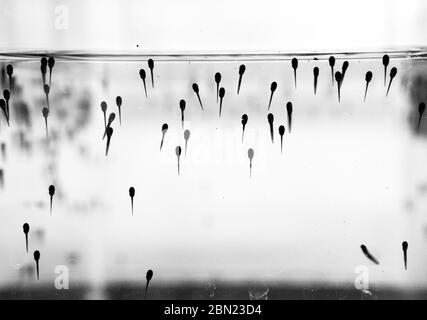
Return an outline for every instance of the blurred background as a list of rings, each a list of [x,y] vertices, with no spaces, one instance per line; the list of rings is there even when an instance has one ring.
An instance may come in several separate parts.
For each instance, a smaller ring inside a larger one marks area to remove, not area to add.
[[[10,88],[5,66],[14,65],[10,128],[0,115],[0,298],[144,298],[146,270],[154,270],[149,298],[214,299],[228,298],[251,299],[338,299],[425,298],[427,282],[427,171],[426,124],[423,116],[418,130],[419,103],[427,100],[427,66],[424,58],[426,1],[265,1],[261,3],[238,1],[46,1],[0,0],[1,89]],[[47,105],[40,70],[41,53],[56,57],[50,90],[49,139],[46,135],[42,109]],[[109,156],[105,157],[104,125],[100,102],[107,101],[108,113],[119,113],[114,98],[123,97],[122,122],[116,117]],[[335,71],[347,60],[349,64],[339,103],[328,60],[332,53],[337,59]],[[176,145],[185,146],[179,108],[180,99],[187,100],[184,127],[192,132],[181,161],[182,175],[177,175]],[[387,99],[382,54],[390,49],[391,60],[387,75],[392,67],[399,68]],[[218,114],[214,73],[222,72],[221,86],[226,89],[221,119]],[[57,266],[66,266],[69,289],[57,289]],[[294,106],[293,132],[289,134],[285,104],[290,100]],[[381,264],[376,266],[363,255],[359,245],[364,243]],[[41,252],[40,282],[35,279],[34,249]],[[49,213],[48,185],[56,184],[52,217]],[[240,95],[236,94],[239,65],[246,64]],[[271,143],[267,114],[274,113],[275,142]],[[409,241],[408,270],[404,270],[402,241]],[[272,80],[279,83],[269,112],[267,107]],[[26,250],[22,224],[30,223],[29,254]],[[205,110],[200,108],[191,84],[197,81]],[[374,73],[364,104],[365,75],[368,70]],[[135,210],[132,216],[128,189],[132,186],[136,189]],[[255,150],[252,179],[249,175],[248,147]],[[164,146],[159,152],[162,123],[169,123]],[[296,89],[290,58],[299,57]],[[320,68],[317,95],[313,89],[313,67]],[[283,155],[280,151],[279,125],[286,126]],[[243,112],[250,116],[243,143],[241,120]],[[153,88],[147,58],[155,59]],[[138,70],[146,70],[147,98]],[[221,55],[184,55],[198,52]]]

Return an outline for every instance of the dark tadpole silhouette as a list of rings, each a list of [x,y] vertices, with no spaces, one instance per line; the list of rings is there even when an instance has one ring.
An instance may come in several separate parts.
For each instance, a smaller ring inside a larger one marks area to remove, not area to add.
[[[4,171],[1,167],[0,169],[0,188],[3,188],[4,186]]]
[[[248,120],[248,116],[245,114],[243,114],[241,118],[242,128],[242,142],[243,144],[245,130]]]
[[[40,253],[37,249],[36,251],[34,251],[33,255],[36,265],[36,270],[37,280],[39,280],[39,265],[40,257]]]
[[[46,99],[46,101],[48,109],[50,109],[49,99],[50,87],[48,84],[45,84],[44,87],[43,87]]]
[[[334,69],[335,63],[336,61],[334,56],[330,56],[329,61],[329,65],[331,69],[331,74],[332,86],[334,86]]]
[[[343,76],[342,78],[342,73],[338,71],[335,74],[335,79],[337,83],[338,95],[338,100],[340,103],[341,97],[341,87]]]
[[[221,81],[221,73],[217,72],[215,75],[214,79],[215,79],[216,86],[216,90],[217,102],[218,104],[219,96],[219,85]]]
[[[220,105],[219,112],[219,117],[221,117],[222,109],[223,99],[225,95],[225,90],[222,86],[219,90]]]
[[[48,61],[49,73],[49,87],[51,87],[52,74],[53,68],[55,64],[55,60],[54,57],[49,57]]]
[[[166,124],[163,124],[161,129],[162,133],[162,136],[160,146],[160,150],[162,150],[163,145],[166,132],[168,131],[168,124],[164,123]]]
[[[184,129],[184,112],[186,107],[186,103],[185,100],[181,99],[179,103],[179,105],[181,112],[181,117],[182,129]]]
[[[238,81],[237,94],[239,94],[241,86],[242,79],[243,75],[245,72],[246,68],[244,64],[242,64],[241,66],[240,64],[239,71],[239,77]]]
[[[42,76],[42,85],[44,86],[46,83],[46,77],[48,61],[46,57],[42,57],[41,60],[41,64],[40,68]]]
[[[9,105],[10,99],[10,91],[7,89],[6,88],[3,92],[3,96],[6,103],[6,109],[8,118],[10,119],[10,103]]]
[[[342,67],[342,72],[341,87],[342,85],[342,84],[344,81],[347,70],[349,66],[349,62],[348,61],[344,61]]]
[[[402,241],[402,247],[404,258],[404,265],[406,271],[407,269],[407,254],[408,246],[408,242],[404,241],[403,243]]]
[[[107,135],[106,152],[106,156],[108,156],[108,154],[110,146],[111,140],[113,133],[113,128],[111,127],[107,127],[107,131],[106,129]]]
[[[134,187],[130,187],[129,190],[129,195],[131,199],[131,210],[133,216],[134,208],[134,201],[135,191]]]
[[[269,124],[270,130],[270,134],[272,143],[274,143],[274,131],[273,127],[274,119],[274,115],[271,113],[269,113],[267,117],[268,122]]]
[[[30,227],[28,223],[24,223],[23,227],[23,231],[25,235],[26,251],[28,254],[28,236],[30,229]]]
[[[280,128],[278,129],[281,141],[281,153],[283,153],[283,139],[285,131],[285,127],[282,125],[278,127]]]
[[[181,147],[179,146],[177,146],[175,150],[176,155],[177,157],[177,161],[178,175],[180,175],[180,158],[182,151]]]
[[[55,194],[55,187],[54,185],[50,185],[48,189],[48,191],[50,198],[50,215],[52,215],[53,202],[53,198]]]
[[[193,83],[192,86],[193,91],[196,93],[201,109],[203,110],[203,106],[199,93],[199,88],[197,84],[198,83]]]
[[[140,69],[139,72],[140,78],[142,79],[145,93],[146,99],[148,96],[147,97],[146,81],[146,73],[144,69]]]
[[[297,72],[298,64],[298,60],[297,58],[293,58],[291,62],[292,67],[294,71],[294,75],[295,89],[297,88]]]
[[[317,89],[319,73],[319,69],[318,67],[314,67],[313,71],[314,79],[314,93],[316,96],[317,92]]]
[[[386,94],[386,98],[388,96],[392,83],[393,80],[397,74],[397,68],[395,67],[394,66],[391,70],[390,75],[390,79],[388,87]]]
[[[374,263],[378,265],[379,263],[377,259],[370,253],[365,245],[361,245],[361,249],[365,256]]]
[[[277,87],[277,83],[276,82],[272,82],[270,88],[271,93],[270,94],[269,102],[268,106],[268,110],[270,110],[271,105],[273,96],[275,91],[276,91]]]
[[[154,76],[153,72],[154,68],[154,61],[151,59],[149,59],[148,62],[148,68],[149,66],[151,76],[152,88],[154,88]]]
[[[190,129],[189,131],[188,129],[184,131],[185,148],[185,158],[186,156],[187,152],[187,148],[189,137],[190,139],[191,134]]]
[[[106,130],[107,126],[107,120],[106,115],[107,107],[107,103],[104,101],[102,101],[101,104],[101,109],[103,113],[104,121],[104,130]]]
[[[42,114],[45,121],[45,124],[46,136],[48,139],[48,123],[49,109],[46,107],[45,106],[42,110]]]
[[[153,277],[153,272],[152,270],[148,270],[146,274],[146,282],[145,295],[145,299],[147,296],[149,284]]]
[[[3,112],[4,115],[7,123],[8,125],[9,126],[10,126],[9,119],[7,112],[6,103],[4,99],[0,99],[0,107]]]
[[[420,129],[421,123],[423,114],[424,114],[426,107],[425,103],[423,102],[419,104],[418,113],[419,111],[419,118],[418,120],[417,131],[421,130]]]
[[[287,116],[288,128],[290,134],[292,130],[292,120],[293,106],[292,102],[288,102],[286,105],[287,112]]]
[[[366,99],[369,85],[373,77],[373,73],[370,71],[369,70],[366,74],[365,79],[366,83],[365,88],[364,98],[364,102],[366,102]]]
[[[119,118],[119,122],[121,126],[121,112],[122,100],[121,96],[117,96],[116,99],[116,104],[118,108]]]
[[[103,139],[104,140],[107,135],[108,131],[107,133],[107,130],[112,127],[111,126],[113,122],[114,121],[116,116],[114,112],[112,113],[110,113],[107,124],[106,128],[104,132]]]
[[[14,69],[13,66],[10,64],[6,66],[6,72],[8,76],[9,80],[9,88],[10,92],[12,92],[12,88],[13,78],[12,80],[13,74]]]
[[[248,151],[249,164],[250,172],[250,179],[252,175],[252,166],[254,154],[254,150],[251,148],[249,148]]]
[[[384,87],[386,86],[387,72],[388,66],[390,62],[390,57],[386,54],[385,54],[382,59],[382,61],[384,68]]]

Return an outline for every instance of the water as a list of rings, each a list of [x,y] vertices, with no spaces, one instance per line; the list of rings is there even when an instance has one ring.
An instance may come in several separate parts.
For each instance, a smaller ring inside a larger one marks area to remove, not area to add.
[[[387,99],[383,76],[382,52],[336,53],[335,71],[340,71],[344,60],[349,62],[338,103],[337,82],[333,86],[328,60],[331,53],[218,55],[206,54],[140,56],[132,54],[56,53],[49,96],[48,139],[42,110],[46,103],[40,70],[40,59],[44,53],[6,53],[1,56],[5,67],[9,62],[14,68],[14,86],[11,97],[10,128],[1,114],[0,140],[5,146],[5,156],[0,158],[4,186],[0,190],[0,292],[7,297],[29,296],[38,289],[53,297],[144,297],[145,272],[151,268],[155,275],[150,283],[149,298],[166,298],[187,290],[190,298],[209,297],[202,284],[215,279],[214,299],[241,297],[247,300],[249,284],[259,280],[266,284],[269,299],[294,298],[360,297],[365,294],[354,286],[357,266],[367,266],[370,286],[376,286],[379,298],[389,295],[422,295],[426,286],[426,221],[424,217],[427,177],[425,170],[427,124],[422,121],[418,132],[418,104],[426,101],[427,67],[424,50],[391,51],[388,75],[392,67],[399,69]],[[104,122],[101,101],[108,103],[107,114],[116,113],[109,152],[105,157]],[[64,265],[69,269],[70,291],[55,289],[55,267]],[[225,89],[221,118],[216,98],[215,72],[221,72],[220,86]],[[35,281],[33,253],[40,250],[40,282]],[[360,244],[365,244],[380,263],[377,267],[362,254]],[[292,130],[289,134],[286,105],[289,101],[293,103]],[[408,241],[408,269],[405,273],[401,244]],[[369,70],[374,74],[364,104],[365,76]],[[24,223],[30,223],[29,254],[25,250]],[[56,188],[51,217],[48,188],[51,184]],[[267,113],[273,113],[274,145],[271,140]],[[180,99],[186,100],[184,128],[181,123]],[[154,60],[154,89],[147,61],[150,57]],[[296,90],[291,60],[298,57]],[[136,189],[132,216],[129,195],[130,186]],[[239,95],[237,91],[240,64],[245,64]],[[241,121],[243,113],[248,115],[243,143]],[[147,97],[138,71],[145,68]],[[193,82],[198,84],[203,110],[192,87]],[[277,84],[269,111],[270,88],[274,80]],[[313,70],[319,68],[317,91],[315,96]],[[278,128],[285,126],[282,154]],[[251,177],[248,156],[249,147],[254,151]],[[176,146],[182,147],[178,177]],[[162,127],[166,122],[168,127],[161,152]],[[122,97],[120,126],[116,96]],[[185,155],[185,129],[191,132]],[[2,90],[10,84],[5,76]],[[341,293],[328,293],[331,286]],[[259,289],[252,295],[257,298]]]

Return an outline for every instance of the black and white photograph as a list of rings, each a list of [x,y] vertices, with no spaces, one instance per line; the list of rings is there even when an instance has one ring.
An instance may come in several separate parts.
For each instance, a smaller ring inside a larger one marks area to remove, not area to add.
[[[202,319],[203,314],[215,318],[224,315],[262,316],[268,307],[265,300],[426,300],[427,292],[427,1],[423,0],[73,0],[0,0],[0,300],[119,300],[164,301],[156,312],[164,319]]]

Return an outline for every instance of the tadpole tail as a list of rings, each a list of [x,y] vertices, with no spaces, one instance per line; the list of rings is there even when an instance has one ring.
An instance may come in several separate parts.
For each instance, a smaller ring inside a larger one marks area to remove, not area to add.
[[[153,73],[153,69],[150,69],[151,78],[152,84],[152,88],[154,88],[154,80]]]
[[[119,115],[119,123],[121,126],[121,107],[118,107]]]
[[[45,120],[45,124],[46,132],[46,136],[48,139],[48,122],[46,117]]]
[[[391,78],[389,83],[386,95],[387,98],[391,87],[392,81],[394,79]]]
[[[242,80],[242,75],[239,75],[239,79],[238,83],[237,94],[239,94]]]
[[[106,156],[108,156],[109,149],[110,145],[110,138],[107,139],[106,150]]]
[[[143,79],[143,82],[145,94],[146,98],[148,98],[147,92],[145,79]]]
[[[271,92],[268,106],[268,111],[269,111],[271,106],[273,94],[273,92]]]
[[[281,154],[283,154],[283,136],[281,136]]]
[[[52,215],[53,201],[53,196],[50,196],[50,215]]]
[[[220,104],[219,113],[219,117],[221,117],[222,109],[222,101],[223,101],[221,97],[220,100]]]
[[[294,69],[294,75],[295,89],[297,89],[297,71],[298,70]]]
[[[364,96],[364,102],[366,102],[366,100],[368,89],[369,84],[367,82],[366,84]]]
[[[270,125],[270,130],[271,140],[273,144],[274,142],[274,134],[273,125]]]
[[[132,215],[133,217],[134,209],[134,201],[132,196],[131,199],[131,207]]]
[[[199,93],[197,93],[198,100],[201,108],[202,110],[203,112],[203,109],[204,111],[203,106]]]
[[[26,242],[26,251],[28,254],[28,234],[25,234]]]
[[[243,127],[242,134],[242,144],[244,140],[245,127]]]
[[[406,271],[407,269],[407,253],[408,252],[404,251],[404,265]]]
[[[39,280],[39,263],[40,262],[36,261],[36,268],[37,276],[37,280]]]

